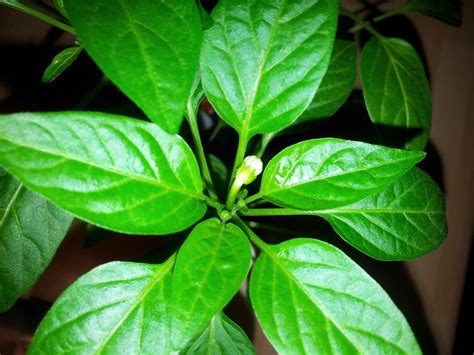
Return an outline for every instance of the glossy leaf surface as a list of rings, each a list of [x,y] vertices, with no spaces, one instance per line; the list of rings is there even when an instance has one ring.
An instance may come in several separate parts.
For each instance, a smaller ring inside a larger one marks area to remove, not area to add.
[[[430,88],[423,65],[414,48],[406,41],[395,38],[377,38],[373,37],[363,48],[360,61],[360,71],[365,102],[372,122],[383,125],[406,128],[406,137],[400,137],[399,142],[393,142],[392,132],[380,136],[382,143],[415,150],[423,150],[428,141],[431,124],[432,105]],[[415,134],[410,134],[411,130]]]
[[[427,15],[454,26],[460,26],[462,21],[462,15],[461,6],[462,2],[459,0],[407,0],[403,7],[404,10],[415,11]]]
[[[86,1],[64,0],[69,18],[77,32],[82,44],[88,53],[108,77],[156,123],[170,133],[177,133],[181,124],[193,78],[197,68],[201,38],[200,13],[194,0],[157,1],[141,0],[109,0],[101,3]]]
[[[361,199],[381,189],[395,181],[409,170],[424,157],[424,152],[407,151],[359,142],[328,138],[304,141],[284,149],[269,162],[263,174],[260,193],[263,197],[278,205],[301,209],[321,209],[342,206]]]
[[[189,347],[180,352],[180,354],[193,355],[211,355],[226,354],[247,355],[256,354],[252,344],[243,330],[222,312],[221,312],[213,317],[208,327],[191,343]]]
[[[271,253],[264,253],[256,261],[250,280],[250,298],[258,319],[267,337],[280,354],[421,354],[415,338],[404,317],[381,287],[362,269],[338,249],[326,243],[312,239],[295,239],[271,247]]]
[[[51,63],[46,69],[43,75],[42,83],[49,83],[56,79],[60,75],[75,61],[82,50],[82,47],[71,47],[65,49],[58,54],[53,59]]]
[[[179,136],[167,134],[156,125],[120,116],[88,112],[64,112],[60,113],[24,113],[0,116],[0,164],[28,187],[46,197],[64,209],[82,219],[106,228],[127,233],[152,234],[165,234],[185,229],[202,217],[206,210],[206,205],[201,201],[203,188],[197,163],[189,147]]]
[[[308,106],[326,71],[334,42],[338,10],[337,0],[284,1],[220,0],[212,14],[214,26],[204,33],[201,63],[203,86],[207,97],[221,117],[244,137],[250,137],[258,133],[267,133],[277,131],[291,124]]]
[[[113,262],[97,267],[80,278],[65,291],[54,304],[41,323],[34,336],[29,350],[30,354],[59,354],[63,353],[88,354],[145,354],[170,353],[169,326],[173,257],[163,264],[156,265],[126,262]]]
[[[297,122],[305,121],[310,119],[327,118],[334,114],[344,103],[349,95],[352,91],[356,78],[356,63],[357,47],[355,42],[340,40],[336,40],[334,46],[328,69],[311,103],[308,107],[298,119]]]
[[[210,219],[199,224],[195,227],[179,251],[174,270],[173,280],[172,337],[175,348],[180,349],[201,332],[213,317],[217,313],[228,303],[238,290],[246,277],[251,261],[250,245],[246,236],[238,227],[230,223],[223,226],[219,219]]]
[[[11,176],[0,169],[0,313],[8,310],[20,296],[34,284],[49,264],[66,233],[72,221],[72,217],[41,197],[29,190]]]
[[[443,193],[432,179],[425,173],[415,168],[381,191],[353,204],[326,211],[315,211],[315,215],[319,215],[328,220],[340,236],[353,246],[372,257],[383,260],[401,260],[417,258],[424,255],[437,248],[444,241],[447,231],[447,226]]]

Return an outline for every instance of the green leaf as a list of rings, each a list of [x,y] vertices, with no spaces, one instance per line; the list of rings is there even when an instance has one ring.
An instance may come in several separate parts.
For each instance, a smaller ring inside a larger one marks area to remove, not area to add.
[[[245,355],[256,354],[252,344],[243,330],[222,312],[220,312],[212,318],[210,323],[208,326],[187,348],[180,352],[180,354],[187,355],[215,355],[220,354]]]
[[[142,109],[149,118],[170,133],[178,133],[185,110],[187,99],[198,63],[201,35],[200,14],[194,0],[159,1],[141,0],[109,0],[101,3],[86,1],[64,0],[69,17],[80,38],[81,43],[92,58],[109,78],[132,100]]]
[[[176,349],[181,349],[207,326],[212,317],[226,305],[239,289],[245,278],[250,267],[251,257],[250,244],[245,234],[236,226],[232,224],[223,225],[219,220],[214,218],[200,223],[193,230],[179,251],[174,269],[172,303],[172,341]]]
[[[416,258],[424,255],[436,249],[444,241],[447,231],[447,226],[443,193],[432,179],[419,169],[415,168],[401,178],[381,191],[353,204],[326,211],[315,211],[315,215],[319,215],[328,221],[342,238],[355,247],[370,256],[382,260],[403,260]]]
[[[61,14],[62,15],[66,18],[68,18],[68,17],[64,3],[64,0],[54,0],[54,3],[56,8]]]
[[[369,275],[337,248],[321,241],[310,239],[294,239],[272,247],[258,258],[253,269],[250,282],[250,298],[260,324],[267,337],[279,353],[290,354],[421,354],[415,338],[403,315],[385,292]]]
[[[201,63],[203,86],[207,97],[220,116],[246,139],[258,133],[268,133],[278,131],[294,122],[310,103],[327,69],[334,41],[338,11],[338,4],[337,0],[279,1],[221,0],[211,14],[215,25],[204,33]]]
[[[0,313],[8,310],[21,295],[33,285],[49,264],[66,233],[72,221],[72,217],[39,196],[27,189],[9,174],[0,175]]]
[[[54,57],[51,63],[46,69],[43,75],[42,82],[43,84],[49,83],[56,79],[60,75],[75,61],[82,50],[82,47],[71,47],[65,49],[58,54]]]
[[[213,26],[213,21],[211,17],[204,7],[203,6],[201,1],[199,0],[197,0],[198,5],[200,14],[201,22],[202,29],[203,31],[208,29]]]
[[[196,117],[201,103],[204,97],[204,92],[202,87],[201,78],[201,74],[199,68],[198,68],[195,74],[193,82],[191,88],[191,90],[188,96],[187,106],[187,110],[186,115],[188,115],[190,111],[193,113],[193,117],[187,117],[194,120]]]
[[[430,88],[423,65],[414,48],[406,41],[395,38],[377,38],[373,37],[364,47],[361,54],[360,67],[364,98],[372,122],[383,125],[406,128],[406,135],[401,137],[401,142],[393,142],[393,131],[386,134],[381,133],[382,143],[394,143],[399,147],[416,150],[423,150],[428,141],[431,122],[432,105]]]
[[[202,184],[197,163],[189,147],[179,136],[167,134],[156,125],[115,115],[87,112],[63,112],[59,113],[23,113],[0,116],[0,164],[23,183],[79,218],[108,229],[127,233],[148,234],[167,234],[185,229],[201,218],[207,209],[202,199]]]
[[[455,26],[460,26],[462,22],[461,0],[407,0],[407,2],[403,5],[402,9],[405,11],[413,11],[421,13],[432,17],[449,24]]]
[[[357,47],[355,42],[340,40],[336,40],[328,69],[311,103],[303,114],[298,118],[297,122],[306,121],[312,119],[326,118],[332,116],[344,103],[349,95],[352,91],[356,78],[356,65]]]
[[[278,205],[306,210],[332,208],[354,202],[382,189],[395,181],[409,170],[425,156],[424,152],[407,151],[352,141],[330,138],[303,141],[285,149],[269,162],[263,174],[261,188],[258,195],[263,197]]]
[[[169,335],[169,325],[173,256],[168,261],[160,265],[125,262],[113,262],[97,267],[80,278],[59,297],[39,326],[34,336],[29,350],[30,354],[61,354],[65,353],[86,354],[147,354],[166,353],[171,347]]]

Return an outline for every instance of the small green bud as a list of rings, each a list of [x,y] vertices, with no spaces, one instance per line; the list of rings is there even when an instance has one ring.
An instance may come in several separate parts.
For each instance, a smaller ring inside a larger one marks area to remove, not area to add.
[[[261,160],[256,156],[249,156],[244,159],[242,165],[238,169],[236,175],[235,181],[237,185],[241,186],[243,185],[247,185],[253,182],[256,178],[263,170],[263,164]]]
[[[232,218],[232,214],[227,210],[225,209],[218,212],[219,216],[221,219],[221,220],[225,221],[225,222],[230,220]]]
[[[246,189],[244,189],[240,191],[238,195],[238,198],[243,199],[245,199],[248,195],[248,190]]]
[[[245,208],[246,207],[246,203],[244,199],[239,199],[237,203],[238,208],[241,209]]]

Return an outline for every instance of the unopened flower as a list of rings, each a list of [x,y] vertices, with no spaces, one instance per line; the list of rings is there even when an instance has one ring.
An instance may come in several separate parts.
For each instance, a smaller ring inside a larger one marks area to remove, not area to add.
[[[263,164],[261,160],[256,156],[252,155],[245,158],[242,164],[237,171],[235,180],[237,185],[241,186],[243,185],[247,185],[253,182],[262,171],[263,169]]]

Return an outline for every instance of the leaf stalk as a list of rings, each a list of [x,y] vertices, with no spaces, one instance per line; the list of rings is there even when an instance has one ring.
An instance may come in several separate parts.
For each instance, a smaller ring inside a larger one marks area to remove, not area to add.
[[[207,190],[209,194],[214,200],[218,201],[219,199],[214,186],[203,147],[199,131],[197,120],[197,116],[192,108],[190,103],[188,103],[187,108],[187,113],[186,117],[190,127],[192,133],[194,144],[196,149],[197,155],[201,170],[201,173]]]
[[[346,17],[351,18],[356,24],[362,28],[366,29],[368,32],[377,37],[382,37],[382,35],[377,31],[366,21],[362,19],[357,15],[351,11],[341,6],[340,11],[340,15]]]
[[[392,11],[386,12],[378,16],[377,16],[370,21],[365,21],[368,23],[370,22],[375,23],[380,22],[388,18],[398,15],[405,14],[406,10],[403,6]],[[357,32],[364,28],[362,25],[358,24],[351,28],[350,28],[348,32],[353,33]]]
[[[240,217],[234,215],[233,220],[245,233],[246,233],[249,238],[259,249],[267,254],[273,255],[274,254],[270,248],[270,246],[257,236],[252,230]]]
[[[22,4],[22,6],[21,7],[17,6],[9,6],[10,7],[16,10],[23,12],[32,16],[49,24],[69,33],[73,35],[77,35],[76,31],[70,26],[41,12]],[[6,5],[7,7],[9,5],[7,3]]]

